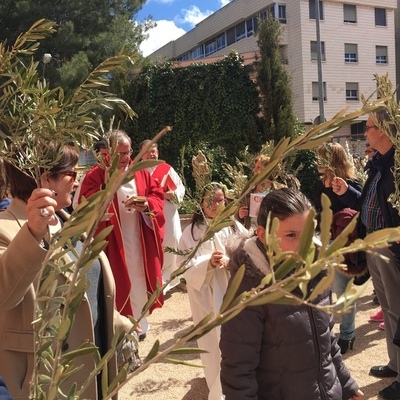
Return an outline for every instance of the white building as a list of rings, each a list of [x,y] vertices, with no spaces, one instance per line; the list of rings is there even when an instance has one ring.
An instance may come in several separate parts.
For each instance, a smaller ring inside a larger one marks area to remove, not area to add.
[[[267,0],[234,0],[201,22],[193,29],[181,37],[167,44],[149,56],[151,60],[172,59],[182,63],[205,60],[209,57],[222,57],[232,50],[254,56],[258,50],[257,39],[254,33],[257,27],[257,18],[270,12],[278,19],[284,28],[281,45],[281,54],[291,73],[294,105],[294,110],[300,120],[310,124],[319,114],[318,68],[316,46],[316,37],[315,0],[286,0],[286,2],[271,2]],[[396,84],[395,50],[395,18],[396,0],[351,0],[347,1],[323,0],[320,4],[320,33],[322,52],[322,76],[325,90],[324,113],[326,120],[332,117],[340,110],[347,107],[350,111],[361,106],[360,93],[369,96],[376,88],[376,84],[373,80],[373,73],[383,74],[387,73],[394,84]],[[363,132],[364,125],[361,123],[341,130],[340,135],[346,136]]]

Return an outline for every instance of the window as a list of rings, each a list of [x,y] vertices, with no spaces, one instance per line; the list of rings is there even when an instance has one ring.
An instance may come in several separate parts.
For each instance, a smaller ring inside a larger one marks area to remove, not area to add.
[[[236,41],[238,41],[246,37],[246,25],[244,20],[243,22],[237,25],[236,26]]]
[[[251,18],[247,20],[246,23],[247,37],[253,36],[254,32],[253,18]]]
[[[278,4],[278,19],[280,23],[282,23],[286,24],[287,20],[286,19],[286,5],[280,4]]]
[[[196,59],[204,57],[204,49],[203,44],[192,51],[192,59]]]
[[[365,129],[366,121],[362,121],[360,122],[351,124],[350,126],[351,128],[351,134],[353,135],[357,135],[362,134],[362,136],[365,132]]]
[[[222,34],[222,35],[209,41],[204,44],[204,53],[206,57],[212,54],[225,47],[225,33]]]
[[[376,46],[376,63],[379,64],[387,64],[388,62],[388,50],[387,46]]]
[[[181,56],[177,58],[177,61],[184,61],[189,60],[189,53],[186,53]]]
[[[217,50],[217,41],[215,40],[211,40],[213,41],[206,42],[205,45],[205,55],[206,57],[216,52]]]
[[[311,52],[311,60],[317,60],[317,54],[318,50],[317,41],[312,41],[310,42]],[[325,43],[323,42],[321,42],[321,59],[322,61],[326,61],[325,52]]]
[[[317,101],[319,101],[320,97],[319,90],[319,83],[317,82],[312,82],[312,100]],[[326,91],[326,82],[323,82],[323,91],[324,96],[323,98],[325,102],[327,100]]]
[[[355,23],[357,22],[356,13],[356,5],[347,4],[343,4],[343,10],[344,18],[344,22],[349,23]]]
[[[358,61],[357,52],[357,44],[351,44],[345,43],[345,53],[344,58],[346,63],[354,63]]]
[[[309,18],[312,19],[316,19],[316,4],[317,6],[316,0],[309,0]],[[324,19],[323,8],[323,2],[320,0],[319,3],[319,19],[322,20]]]
[[[256,17],[253,18],[254,32],[257,32],[258,26],[258,18]]]
[[[350,101],[359,100],[358,92],[359,93],[358,87],[358,83],[348,82],[346,82],[346,100],[352,100]]]
[[[382,8],[375,8],[375,25],[378,26],[385,26],[387,25],[386,20],[386,9]]]
[[[281,59],[281,62],[284,64],[288,64],[288,45],[281,45],[279,48],[280,55]]]
[[[268,18],[268,11],[266,10],[264,10],[260,12],[258,16],[259,19],[262,20]]]
[[[235,27],[228,29],[226,33],[227,42],[227,46],[231,45],[231,44],[235,43]]]
[[[222,34],[222,35],[218,37],[216,41],[217,43],[217,50],[219,50],[226,47],[226,42],[225,33]]]

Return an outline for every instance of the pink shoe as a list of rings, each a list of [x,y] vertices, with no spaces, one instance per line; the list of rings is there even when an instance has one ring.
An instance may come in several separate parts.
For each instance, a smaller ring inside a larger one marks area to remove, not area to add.
[[[370,315],[370,316],[369,320],[375,322],[384,322],[383,311],[381,307],[375,314]]]
[[[385,330],[385,324],[386,323],[382,322],[380,324],[379,322],[378,328],[381,330]]]

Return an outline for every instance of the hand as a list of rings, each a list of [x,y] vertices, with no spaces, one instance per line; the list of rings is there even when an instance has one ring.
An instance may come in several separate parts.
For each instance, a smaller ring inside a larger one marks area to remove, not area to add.
[[[348,185],[344,179],[338,177],[334,177],[332,181],[332,189],[334,193],[338,195],[342,195],[346,193],[348,189]]]
[[[224,268],[227,266],[227,262],[225,258],[223,253],[219,251],[214,251],[211,256],[210,261],[210,263],[213,268]]]
[[[148,202],[146,201],[145,203],[135,204],[131,204],[130,203],[129,208],[133,208],[135,210],[139,212],[143,212],[147,210],[148,208]]]
[[[168,200],[168,201],[172,200],[174,196],[174,192],[172,191],[168,191],[163,193],[164,195],[164,199]]]
[[[238,211],[239,218],[242,219],[245,217],[247,217],[249,215],[249,211],[248,206],[241,206]]]
[[[40,242],[46,234],[48,230],[48,225],[57,225],[58,221],[57,217],[55,215],[55,209],[57,208],[56,193],[50,189],[42,188],[38,188],[33,191],[27,202],[26,211],[28,220],[27,224],[30,231],[37,241]]]
[[[352,396],[351,400],[355,400],[360,399],[364,396],[364,394],[360,389]]]

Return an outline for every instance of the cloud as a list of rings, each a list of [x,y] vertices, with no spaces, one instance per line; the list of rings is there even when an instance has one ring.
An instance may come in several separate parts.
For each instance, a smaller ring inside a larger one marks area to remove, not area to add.
[[[181,23],[187,23],[191,25],[191,27],[194,27],[195,25],[203,20],[213,13],[213,11],[207,10],[205,12],[201,12],[199,8],[196,6],[191,6],[191,8],[187,9],[182,9],[183,16],[184,17],[177,20]]]
[[[177,27],[173,21],[161,20],[155,21],[157,26],[148,31],[149,38],[141,44],[140,49],[144,55],[142,56],[147,56],[171,41],[176,39],[186,33],[184,29]]]
[[[230,3],[232,1],[230,0],[219,0],[219,1],[221,5],[221,7],[222,7]]]

